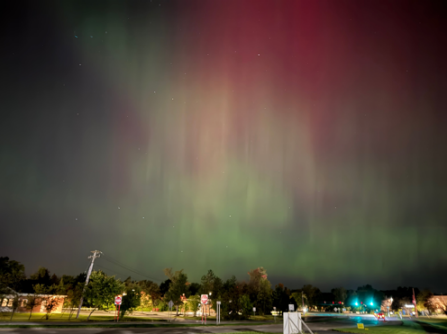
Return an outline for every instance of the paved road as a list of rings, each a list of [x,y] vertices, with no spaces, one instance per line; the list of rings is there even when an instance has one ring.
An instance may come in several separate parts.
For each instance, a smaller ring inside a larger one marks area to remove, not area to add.
[[[81,328],[35,328],[25,329],[21,328],[15,329],[0,329],[0,333],[19,333],[30,334],[37,333],[60,334],[135,334],[139,333],[158,334],[190,334],[213,333],[226,333],[246,331],[265,332],[282,333],[282,325],[264,325],[260,326],[233,326],[211,327],[195,327],[165,328],[85,328],[87,329]],[[326,334],[338,333],[325,329]],[[312,329],[316,331],[318,329],[314,328]]]
[[[49,327],[45,328],[13,328],[15,329],[0,328],[0,334],[7,333],[15,333],[32,334],[36,333],[61,334],[131,334],[145,333],[152,334],[158,333],[165,334],[190,334],[213,333],[226,333],[246,331],[282,333],[282,323],[277,324],[263,325],[229,326],[213,327],[169,327],[147,328],[53,328]],[[307,323],[313,332],[328,334],[341,333],[332,331],[333,328],[350,327],[355,326],[359,319],[338,319],[335,321],[329,318],[319,318],[318,321],[309,319]],[[362,319],[362,322],[371,326],[384,324],[373,320]],[[386,322],[387,325],[400,324],[400,322]]]

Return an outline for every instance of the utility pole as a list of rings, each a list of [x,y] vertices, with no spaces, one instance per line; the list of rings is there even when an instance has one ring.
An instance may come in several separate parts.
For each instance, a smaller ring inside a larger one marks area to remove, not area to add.
[[[418,318],[418,313],[416,300],[414,288],[412,288],[413,295],[412,298],[413,300],[412,301],[414,306],[416,318]]]
[[[90,259],[91,257],[92,261],[88,271],[84,288],[82,293],[78,310],[76,318],[77,320],[79,317],[80,312],[83,302],[83,295],[88,284],[89,280],[93,267],[93,266],[95,259],[100,257],[100,254],[102,254],[102,252],[98,250],[94,250],[96,251],[90,251],[94,254],[88,257]]]

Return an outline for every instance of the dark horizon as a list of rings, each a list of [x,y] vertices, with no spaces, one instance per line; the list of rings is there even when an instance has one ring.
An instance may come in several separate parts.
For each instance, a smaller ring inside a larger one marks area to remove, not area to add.
[[[90,251],[97,249],[129,267],[163,280],[163,268],[184,269],[193,282],[210,269],[224,279],[233,274],[243,281],[248,271],[263,266],[273,282],[296,288],[309,283],[324,291],[337,286],[356,288],[367,283],[381,291],[407,285],[446,293],[447,261],[447,135],[447,26],[445,1],[241,1],[167,0],[90,2],[92,1],[5,1],[3,35],[0,141],[0,254],[24,263],[29,275],[42,265],[57,274],[76,274],[86,269]],[[110,274],[126,275],[113,266]],[[98,268],[112,266],[98,259]]]
[[[301,288],[306,284],[310,284],[317,287],[323,292],[330,292],[332,289],[342,287],[348,290],[357,290],[358,287],[364,286],[369,284],[375,289],[381,291],[386,291],[395,290],[399,287],[412,287],[417,288],[421,291],[427,289],[436,294],[446,294],[447,290],[435,289],[424,279],[426,285],[408,284],[403,280],[397,282],[402,282],[393,286],[393,282],[384,281],[377,284],[372,284],[367,281],[363,282],[347,279],[336,279],[322,285],[318,285],[314,283],[294,278],[287,278],[271,275],[266,267],[268,275],[268,278],[271,283],[273,288],[278,284],[282,284],[290,290],[296,290]],[[101,270],[109,275],[113,275],[123,281],[129,277],[136,281],[145,280],[150,280],[159,284],[167,280],[162,271],[157,276],[157,273],[146,272],[143,267],[139,269],[135,268],[124,269],[121,264],[115,264],[109,261],[104,260],[104,258],[100,258],[95,261],[94,270]],[[64,273],[54,272],[51,268],[43,265],[38,265],[35,269],[31,269],[24,263],[20,262],[25,265],[25,272],[27,277],[36,272],[39,267],[44,267],[48,269],[51,274],[56,274],[59,278],[63,275],[68,275],[75,276],[81,273],[86,273],[91,260],[86,260],[85,270],[81,270],[77,272],[72,272]],[[208,270],[213,270],[217,277],[226,280],[233,275],[225,276],[220,276],[219,273],[210,268],[200,273],[191,273],[185,268],[173,268],[177,270],[182,269],[188,276],[189,283],[200,283],[200,278],[208,272]],[[239,276],[235,275],[238,281],[248,281],[248,276],[247,272],[243,273]],[[413,282],[416,280],[408,279],[407,282]],[[13,258],[9,257],[12,260],[18,260]],[[418,277],[419,281],[423,278]],[[251,271],[256,268],[250,268]],[[195,279],[190,278],[195,277]]]

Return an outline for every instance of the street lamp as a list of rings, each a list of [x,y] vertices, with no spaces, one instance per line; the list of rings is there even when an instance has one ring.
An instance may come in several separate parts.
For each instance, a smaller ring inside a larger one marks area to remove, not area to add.
[[[208,305],[209,311],[209,317],[210,315],[210,305]],[[209,293],[210,297],[211,297],[212,293],[211,290]],[[211,298],[209,299],[211,300]]]

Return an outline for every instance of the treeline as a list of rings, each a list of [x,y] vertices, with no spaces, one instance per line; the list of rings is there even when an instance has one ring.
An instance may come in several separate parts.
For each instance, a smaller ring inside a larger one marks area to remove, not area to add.
[[[400,287],[395,290],[379,291],[368,285],[362,286],[354,290],[347,290],[342,287],[336,288],[327,293],[321,292],[319,288],[306,284],[300,289],[290,289],[281,284],[272,287],[265,269],[261,267],[249,271],[247,280],[237,280],[234,276],[224,281],[211,270],[201,277],[200,282],[189,282],[187,275],[183,270],[175,271],[168,269],[163,270],[167,279],[159,284],[149,280],[132,280],[131,277],[123,281],[117,279],[113,276],[106,275],[103,271],[94,271],[84,293],[84,306],[99,310],[112,309],[115,295],[123,295],[123,302],[121,308],[123,315],[136,309],[166,311],[168,302],[172,300],[177,310],[194,312],[198,310],[201,294],[208,294],[215,310],[217,300],[221,301],[222,317],[229,319],[235,319],[253,314],[253,308],[256,307],[256,314],[269,314],[274,307],[279,311],[288,311],[288,304],[294,304],[295,309],[306,309],[310,311],[332,311],[337,308],[353,311],[369,312],[381,308],[383,301],[390,301],[390,310],[398,310],[403,306],[412,302],[413,288]],[[82,273],[76,276],[51,274],[48,269],[41,267],[33,274],[26,278],[23,264],[5,257],[0,257],[0,283],[4,294],[6,286],[21,293],[39,293],[67,295],[64,307],[74,309],[78,306],[85,284],[86,274]],[[414,288],[417,297],[418,309],[426,309],[430,307],[429,300],[432,295],[430,291]]]

